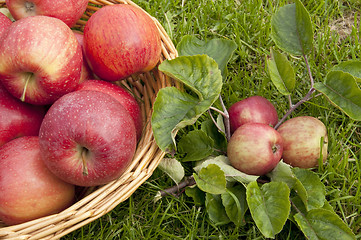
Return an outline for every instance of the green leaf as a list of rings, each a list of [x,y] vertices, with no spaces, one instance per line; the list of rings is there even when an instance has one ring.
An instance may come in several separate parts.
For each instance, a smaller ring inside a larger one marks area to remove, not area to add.
[[[222,203],[221,196],[219,195],[215,195],[208,193],[206,193],[206,203],[205,201],[206,208],[208,215],[212,222],[213,222],[217,225],[221,225],[229,223],[230,221],[229,217],[228,217],[224,207]]]
[[[242,185],[236,185],[236,186],[228,188],[226,193],[223,193],[221,196],[223,205],[224,205],[227,215],[232,222],[237,226],[239,226],[245,224],[244,217],[246,210],[247,212],[248,206],[246,200],[246,190],[244,186]]]
[[[313,33],[312,24],[310,16],[308,12],[303,5],[300,0],[296,0],[294,4],[289,4],[282,7],[273,15],[271,21],[272,37],[275,43],[278,47],[284,51],[294,55],[302,55],[307,54],[312,51],[313,45]]]
[[[333,67],[332,70],[337,71],[339,70],[340,71],[346,72],[350,74],[355,78],[357,82],[361,82],[361,61],[359,60],[349,60],[347,61],[341,62],[341,63]]]
[[[205,54],[209,56],[214,59],[217,63],[221,72],[224,77],[226,76],[226,66],[232,56],[237,47],[236,43],[234,41],[225,39],[212,39],[206,42],[201,40],[194,36],[186,35],[181,40],[177,46],[177,51],[178,49],[179,56],[189,56],[201,54]]]
[[[188,197],[191,197],[196,205],[204,205],[205,203],[205,192],[202,191],[195,185],[193,186],[186,187],[185,192]]]
[[[357,238],[355,236],[346,224],[340,219],[338,215],[332,212],[325,209],[313,209],[306,214],[298,213],[293,217],[307,238],[311,240],[353,240]]]
[[[231,166],[229,161],[227,157],[223,155],[221,155],[214,158],[210,158],[205,160],[201,162],[194,168],[195,172],[199,172],[204,168],[205,168],[211,164],[216,165],[223,171],[225,175],[228,182],[233,182],[237,181],[241,183],[246,184],[256,180],[259,176],[249,175],[244,173],[236,169],[232,166]]]
[[[206,167],[202,168],[198,173],[199,174],[193,173],[194,178],[199,189],[200,189],[205,192],[213,194],[221,194],[226,192],[226,178],[224,173],[220,168],[220,167],[214,164],[211,164]]]
[[[320,208],[324,205],[326,200],[325,197],[326,192],[325,187],[321,181],[317,174],[307,169],[293,168],[293,172],[298,181],[295,183],[294,190],[299,194],[297,195],[301,198],[305,205],[307,210],[311,210],[313,209]]]
[[[281,160],[273,170],[269,173],[267,175],[271,180],[273,182],[285,182],[291,190],[295,184],[297,180],[294,175],[292,171],[292,167]]]
[[[153,110],[151,122],[154,135],[156,141],[161,150],[165,151],[169,151],[176,147],[175,137],[179,129],[192,124],[217,100],[222,88],[222,77],[217,64],[213,59],[205,55],[196,55],[198,56],[181,57],[171,60],[164,61],[158,68],[171,77],[180,81],[187,86],[197,95],[197,97],[173,87],[162,88],[158,93],[153,106]]]
[[[179,153],[183,154],[187,154],[182,159],[183,162],[190,161],[196,161],[204,159],[210,155],[212,154],[213,150],[214,141],[209,137],[207,135],[204,131],[200,130],[194,130],[189,132],[183,137],[182,137],[178,143],[178,149]]]
[[[173,158],[163,158],[160,162],[158,166],[160,170],[164,171],[174,182],[178,184],[184,177],[185,175],[184,168],[181,163],[177,160]]]
[[[216,126],[211,119],[207,118],[209,119],[204,120],[201,125],[201,130],[205,132],[208,136],[209,137],[213,140],[214,144],[214,148],[219,152],[221,151],[226,152],[227,146],[227,140],[224,134],[220,132]],[[218,115],[217,121],[218,120],[221,115]]]
[[[246,197],[249,208],[254,221],[261,232],[266,238],[274,238],[276,234],[280,232],[286,222],[290,212],[290,199],[289,201],[290,190],[286,183],[280,182],[272,182],[264,184],[260,189],[257,182],[253,182],[248,184],[246,192],[247,196]]]
[[[267,68],[271,79],[273,83],[281,94],[286,95],[290,95],[294,89],[296,81],[295,74],[294,70],[292,66],[285,55],[282,54],[275,50],[271,49],[270,57],[267,60]]]
[[[314,88],[323,93],[327,97],[330,102],[344,112],[351,118],[358,121],[361,121],[361,90],[358,86],[355,79],[351,74],[341,71],[330,71],[327,75],[324,83],[319,82],[314,84]]]

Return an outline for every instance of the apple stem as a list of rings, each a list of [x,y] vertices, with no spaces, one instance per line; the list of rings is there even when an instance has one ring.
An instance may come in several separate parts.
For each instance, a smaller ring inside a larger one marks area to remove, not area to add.
[[[20,99],[23,103],[25,101],[26,93],[28,86],[28,85],[34,74],[32,73],[26,73],[27,76],[24,87],[22,94],[20,98]]]
[[[83,169],[83,176],[87,176],[88,174],[88,170],[86,162],[86,155],[88,150],[87,149],[83,147],[82,150],[81,154]]]

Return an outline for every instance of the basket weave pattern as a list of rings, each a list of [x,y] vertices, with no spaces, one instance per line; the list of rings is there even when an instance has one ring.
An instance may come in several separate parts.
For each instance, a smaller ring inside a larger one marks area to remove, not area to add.
[[[41,218],[21,224],[10,226],[4,226],[0,221],[0,239],[58,239],[79,228],[95,220],[109,212],[122,202],[129,198],[139,186],[149,178],[158,165],[165,153],[159,149],[155,142],[150,123],[153,102],[159,89],[169,86],[181,87],[171,79],[162,73],[158,71],[157,67],[150,72],[134,75],[124,80],[117,82],[131,90],[140,103],[144,121],[144,127],[143,134],[138,144],[132,163],[120,178],[110,183],[100,187],[87,189],[82,197],[70,207],[60,213]],[[75,27],[83,29],[88,18],[96,11],[103,6],[114,4],[129,4],[138,7],[136,4],[129,0],[113,0],[109,1],[103,0],[90,0],[86,11],[81,20],[79,20]],[[177,52],[171,40],[159,22],[155,18],[151,16],[158,28],[162,41],[162,55],[159,63],[166,59],[173,59],[177,56]],[[5,0],[0,0],[0,7],[5,7]]]

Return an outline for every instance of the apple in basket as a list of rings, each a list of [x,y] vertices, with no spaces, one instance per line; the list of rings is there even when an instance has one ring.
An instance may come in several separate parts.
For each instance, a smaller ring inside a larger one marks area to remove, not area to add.
[[[74,90],[79,83],[82,63],[82,54],[80,45],[70,28],[66,24],[60,20],[55,18],[44,16],[34,16],[21,19],[11,24],[0,45],[0,80],[8,91],[13,95],[28,103],[40,105],[50,104],[63,95]]]
[[[80,83],[84,81],[89,79],[93,79],[94,77],[92,72],[84,56],[85,56],[83,42],[84,44],[84,37],[83,32],[75,30],[73,30],[73,32],[78,41],[81,46],[83,55],[83,63],[82,67],[81,76],[79,82]]]
[[[65,1],[43,0],[6,0],[6,5],[13,17],[17,20],[30,16],[41,15],[53,17],[60,19],[64,22],[70,27],[74,26],[75,24],[81,17],[85,11],[88,4],[89,0],[69,0]]]
[[[277,125],[278,119],[278,115],[276,110],[273,104],[267,99],[261,96],[252,96],[239,101],[233,104],[228,110],[231,130],[232,133],[239,127],[244,124],[250,122],[255,122],[267,124],[273,126]]]
[[[260,176],[269,173],[278,164],[282,156],[283,148],[283,140],[280,134],[275,129],[264,123],[246,123],[238,128],[233,134],[230,139],[227,148],[227,154],[231,165],[235,168],[247,174]]]
[[[45,114],[45,108],[42,106],[37,106],[22,102],[18,99],[13,96],[0,84],[0,146],[13,139],[22,136],[37,136],[39,132],[39,129]]]
[[[0,147],[0,216],[0,220],[9,225],[18,224],[59,212],[70,206],[74,202],[75,194],[75,189],[74,185],[69,184],[61,180],[49,171],[40,157],[39,141],[37,136],[25,136],[13,140]]]
[[[141,9],[137,7],[125,4],[115,4],[103,7],[95,12],[89,19],[86,24],[84,30],[84,41],[85,55],[93,73],[103,80],[112,81],[123,79],[135,73],[146,72],[154,68],[160,59],[161,53],[161,40],[159,32],[156,25],[150,16]]]
[[[6,30],[12,23],[12,22],[7,16],[2,13],[0,13],[0,42],[2,38],[2,36]]]
[[[102,92],[110,95],[119,101],[128,112],[132,118],[135,124],[137,140],[139,140],[141,136],[143,128],[143,120],[140,108],[138,103],[134,96],[131,93],[120,86],[112,83],[100,80],[87,80],[82,83],[78,86],[77,90],[93,90]]]
[[[67,182],[80,186],[95,186],[105,184],[119,177],[126,169],[131,162],[135,152],[136,146],[136,133],[134,123],[128,112],[116,99],[105,93],[97,91],[84,91],[75,91],[67,94],[58,99],[49,109],[43,120],[39,133],[39,142],[43,160],[50,170],[57,176]]]

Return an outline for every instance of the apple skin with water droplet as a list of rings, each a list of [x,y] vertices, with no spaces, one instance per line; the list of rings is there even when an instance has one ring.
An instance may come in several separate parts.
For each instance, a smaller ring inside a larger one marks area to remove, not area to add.
[[[9,92],[14,96],[28,103],[38,105],[44,105],[51,104],[61,96],[74,90],[79,83],[83,58],[80,45],[71,29],[62,21],[55,18],[44,16],[34,16],[21,19],[11,24],[3,36],[0,46],[0,81]]]
[[[310,168],[318,166],[320,157],[322,153],[322,160],[324,163],[327,159],[328,139],[327,129],[323,122],[312,116],[299,116],[290,119],[281,124],[277,130],[281,135],[284,140],[284,144],[283,161],[295,167],[306,168]],[[322,151],[321,153],[321,145],[322,147]]]
[[[25,136],[12,140],[0,147],[0,203],[0,218],[5,224],[9,225],[18,224],[49,215],[58,213],[73,204],[75,197],[75,189],[74,185],[64,182],[50,172],[42,160],[41,157],[38,138],[37,136]]]
[[[260,123],[246,123],[237,129],[230,138],[227,148],[227,155],[232,166],[240,171],[250,175],[256,175],[260,176],[268,173],[274,169],[281,159],[283,150],[283,140],[280,134],[273,128],[266,124]]]
[[[50,170],[57,176],[67,182],[80,186],[96,186],[106,184],[120,177],[132,161],[136,147],[136,132],[134,123],[128,112],[117,100],[105,93],[97,91],[91,91],[83,90],[70,93],[63,96],[52,105],[45,116],[40,128],[39,137],[40,147],[43,160]]]

